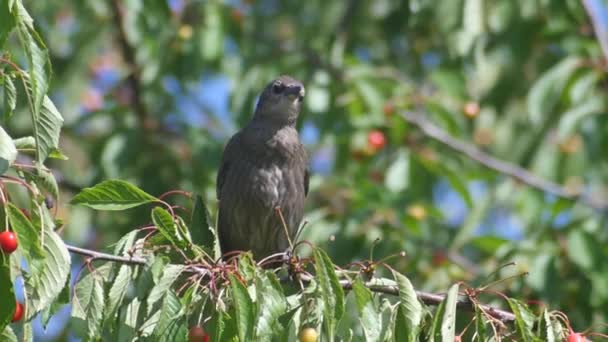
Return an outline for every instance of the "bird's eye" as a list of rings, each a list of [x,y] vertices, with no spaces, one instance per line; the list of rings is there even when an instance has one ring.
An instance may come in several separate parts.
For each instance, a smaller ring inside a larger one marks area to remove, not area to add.
[[[298,95],[298,102],[302,102],[304,97],[300,95],[299,97]]]
[[[273,85],[273,89],[272,87],[274,93],[277,94],[281,93],[284,89],[285,87],[284,85],[280,83],[277,83]]]

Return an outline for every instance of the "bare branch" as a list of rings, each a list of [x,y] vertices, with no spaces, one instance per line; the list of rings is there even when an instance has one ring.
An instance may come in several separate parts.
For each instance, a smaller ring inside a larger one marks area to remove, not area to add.
[[[87,249],[82,248],[66,244],[67,249],[71,252],[77,254],[90,257],[95,260],[103,260],[121,263],[136,265],[146,265],[146,260],[142,258],[138,257],[134,257],[118,256]]]
[[[401,112],[400,114],[405,120],[419,128],[426,136],[431,138],[462,154],[492,170],[513,178],[527,185],[552,195],[569,200],[576,200],[595,209],[602,210],[608,209],[608,202],[603,199],[595,199],[580,193],[575,193],[556,183],[546,180],[535,175],[520,166],[498,159],[482,151],[469,143],[451,136],[442,129],[427,119],[422,114],[411,112]]]

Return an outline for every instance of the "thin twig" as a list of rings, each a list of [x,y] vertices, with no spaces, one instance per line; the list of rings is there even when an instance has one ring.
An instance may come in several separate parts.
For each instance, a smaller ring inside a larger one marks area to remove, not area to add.
[[[122,263],[136,265],[145,265],[146,261],[144,258],[136,257],[119,256],[100,252],[92,250],[82,248],[66,244],[67,249],[71,252],[77,254],[90,257],[96,260],[103,260]]]
[[[152,118],[149,117],[147,108],[143,100],[142,84],[139,75],[139,68],[137,64],[135,47],[131,46],[128,40],[126,31],[123,20],[123,14],[122,1],[118,0],[114,0],[110,2],[112,7],[114,23],[117,30],[117,38],[120,48],[123,60],[129,69],[126,84],[131,92],[133,109],[142,128],[147,131],[153,129],[155,125]]]
[[[552,195],[569,200],[577,200],[586,205],[599,210],[604,210],[608,209],[608,202],[603,199],[595,199],[583,194],[573,192],[558,184],[539,177],[519,166],[494,157],[482,151],[473,145],[462,140],[452,137],[442,129],[427,119],[421,114],[413,112],[401,112],[400,115],[407,121],[416,126],[427,136],[466,156],[490,169],[513,178],[527,185]]]

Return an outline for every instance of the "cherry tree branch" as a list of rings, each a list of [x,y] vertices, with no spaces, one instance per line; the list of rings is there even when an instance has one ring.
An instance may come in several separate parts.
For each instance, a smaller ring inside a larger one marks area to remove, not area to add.
[[[484,166],[497,172],[513,178],[529,186],[561,198],[578,201],[595,209],[602,210],[608,209],[608,203],[605,199],[593,198],[585,194],[573,192],[558,184],[539,177],[527,170],[517,165],[499,159],[481,150],[467,142],[453,137],[419,113],[411,112],[400,112],[400,116],[410,123],[418,127],[423,134],[462,154]]]
[[[89,257],[93,260],[103,260],[108,261],[128,264],[135,265],[145,265],[146,261],[144,258],[136,257],[119,256],[96,251],[65,244],[67,249],[71,252],[80,255]]]
[[[73,253],[89,257],[93,260],[103,260],[120,263],[135,265],[145,265],[146,261],[144,258],[119,256],[114,255],[78,247],[66,244],[67,249]],[[513,322],[516,316],[511,312],[488,305],[480,305],[482,310],[491,316],[504,322]],[[420,291],[416,291],[419,300],[427,305],[435,306],[440,304],[444,300],[444,295]],[[395,285],[383,285],[371,283],[367,283],[366,287],[373,292],[399,296],[399,288]],[[457,303],[457,308],[471,312],[475,310],[473,303],[464,299],[459,299]],[[346,290],[350,290],[353,283],[345,279],[340,281],[341,286]],[[313,279],[305,275],[301,275],[301,280],[307,282]],[[198,270],[201,272],[208,273],[208,270]],[[288,281],[290,278],[284,278],[283,281]]]

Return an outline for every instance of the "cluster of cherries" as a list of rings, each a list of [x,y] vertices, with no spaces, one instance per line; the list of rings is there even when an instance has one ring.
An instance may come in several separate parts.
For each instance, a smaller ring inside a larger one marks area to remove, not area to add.
[[[16,237],[14,233],[10,231],[5,231],[0,234],[0,248],[4,254],[10,254],[16,250],[18,246],[18,242]],[[17,301],[16,304],[15,310],[13,315],[12,322],[16,322],[22,319],[24,311],[23,305]]]

